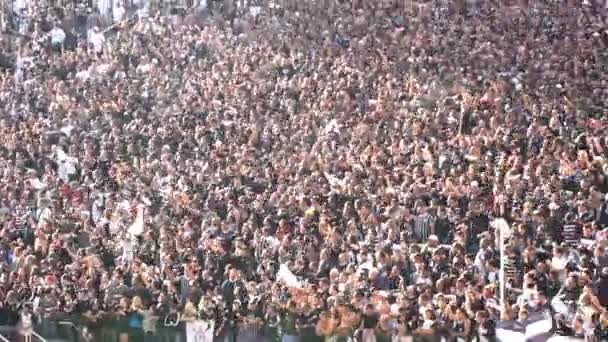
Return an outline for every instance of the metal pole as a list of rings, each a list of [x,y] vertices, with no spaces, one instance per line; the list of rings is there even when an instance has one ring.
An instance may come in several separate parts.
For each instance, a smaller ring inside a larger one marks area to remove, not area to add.
[[[499,288],[500,294],[500,304],[502,308],[505,302],[504,296],[505,298],[505,273],[504,268],[505,264],[504,259],[505,258],[504,251],[504,235],[503,237],[504,230],[501,224],[498,228],[499,228],[499,232],[500,264],[500,269],[499,280],[500,284]]]
[[[0,0],[0,29],[3,33],[6,27],[5,17],[6,13],[5,13],[8,9],[7,10],[6,1],[8,0]]]
[[[499,296],[501,307],[505,302],[506,289],[505,278],[505,237],[509,238],[510,234],[510,228],[507,222],[502,218],[497,218],[492,222],[498,238],[498,246],[500,254],[499,287]]]

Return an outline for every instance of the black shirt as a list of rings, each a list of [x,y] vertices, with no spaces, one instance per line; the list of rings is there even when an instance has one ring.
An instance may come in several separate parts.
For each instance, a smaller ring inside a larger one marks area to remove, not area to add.
[[[223,298],[224,298],[228,307],[231,307],[235,299],[234,291],[235,287],[235,283],[229,280],[226,280],[222,285],[221,289]]]
[[[379,321],[379,317],[378,314],[374,313],[369,315],[364,313],[363,318],[363,328],[366,329],[375,329]]]

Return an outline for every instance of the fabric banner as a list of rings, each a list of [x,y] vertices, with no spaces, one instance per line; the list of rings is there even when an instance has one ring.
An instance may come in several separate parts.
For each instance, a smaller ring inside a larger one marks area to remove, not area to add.
[[[297,277],[291,272],[286,264],[281,264],[280,267],[279,271],[277,273],[276,278],[279,282],[280,281],[284,282],[287,287],[300,288],[302,288],[302,284],[298,281]]]
[[[214,323],[206,321],[199,320],[197,321],[187,322],[186,326],[187,342],[213,342],[214,334]]]
[[[130,227],[128,232],[135,236],[141,235],[144,231],[144,211],[145,209],[143,205],[138,205],[137,208],[137,213],[136,218],[133,223]]]

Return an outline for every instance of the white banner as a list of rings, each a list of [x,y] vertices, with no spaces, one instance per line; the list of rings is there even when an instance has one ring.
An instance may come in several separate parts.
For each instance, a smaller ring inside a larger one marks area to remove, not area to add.
[[[187,322],[186,327],[187,338],[187,342],[213,342],[214,332],[214,323],[206,321],[199,320],[197,321]]]
[[[128,232],[135,236],[140,235],[144,232],[144,206],[140,204],[140,205],[137,206],[137,213],[136,218],[133,223],[130,227]]]
[[[286,264],[281,264],[280,267],[279,271],[277,273],[276,278],[280,283],[280,281],[284,282],[286,286],[290,287],[301,288],[302,284],[298,281],[297,277],[290,271]]]
[[[583,342],[586,341],[582,338],[571,337],[565,336],[555,336],[551,338],[546,342]]]

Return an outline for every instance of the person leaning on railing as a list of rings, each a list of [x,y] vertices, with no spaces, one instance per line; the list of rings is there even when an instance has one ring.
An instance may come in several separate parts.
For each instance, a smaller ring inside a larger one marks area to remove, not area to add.
[[[608,340],[608,311],[604,310],[599,317],[597,324],[595,326],[594,335],[602,341],[604,340]]]
[[[300,340],[299,331],[299,324],[298,315],[296,311],[297,307],[296,302],[290,299],[285,307],[281,311],[279,317],[279,322],[281,341],[284,342],[297,342]]]
[[[339,325],[340,319],[338,313],[334,308],[330,311],[323,311],[320,315],[319,320],[315,328],[316,335],[323,337],[325,342],[333,342],[337,340],[336,331]]]
[[[318,342],[322,341],[321,335],[316,335],[316,325],[319,319],[321,309],[314,307],[307,301],[301,304],[301,314],[300,333],[302,337],[303,341],[310,342]]]

